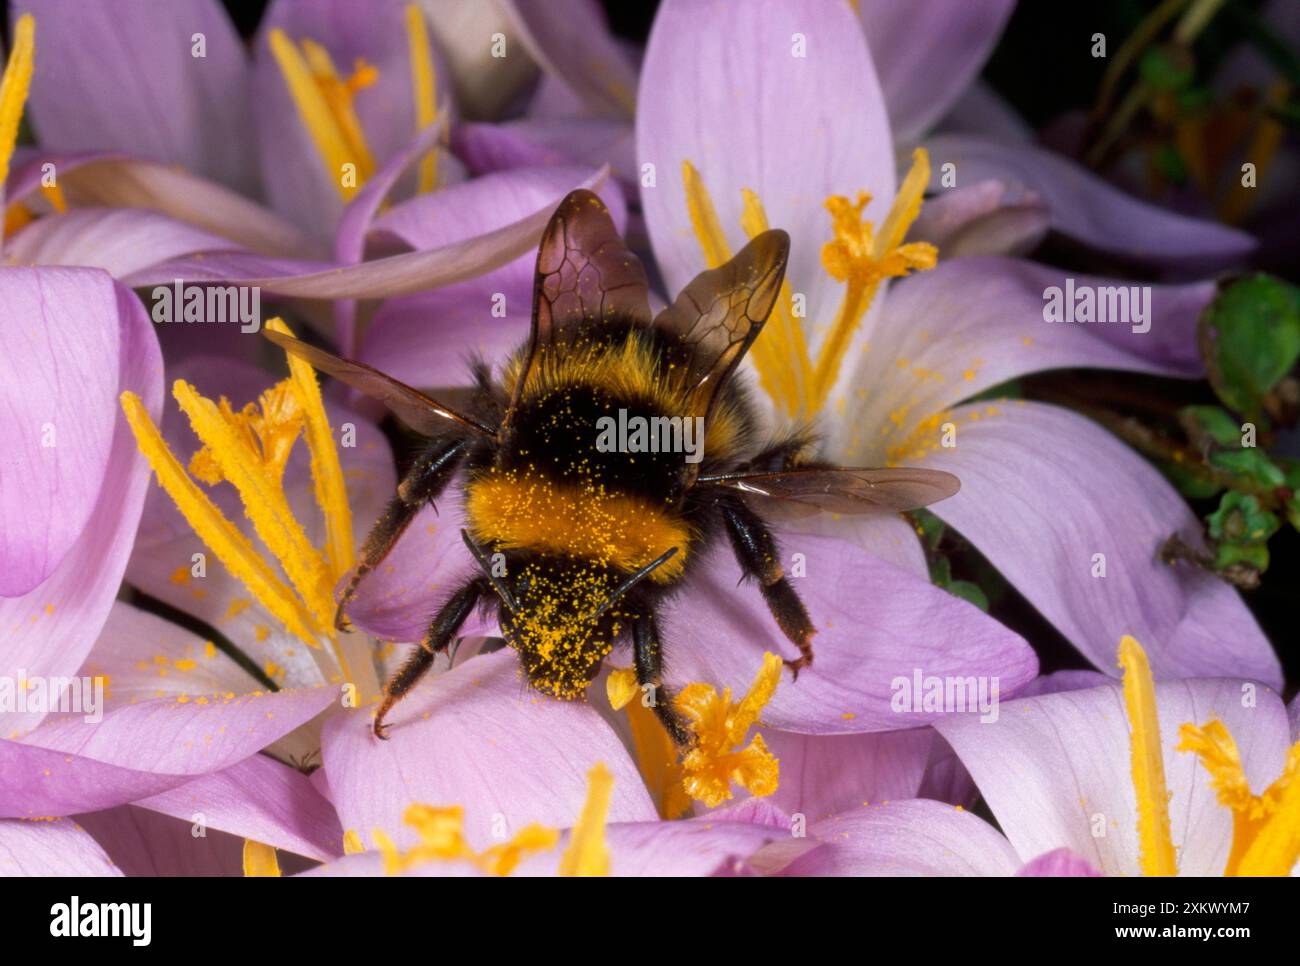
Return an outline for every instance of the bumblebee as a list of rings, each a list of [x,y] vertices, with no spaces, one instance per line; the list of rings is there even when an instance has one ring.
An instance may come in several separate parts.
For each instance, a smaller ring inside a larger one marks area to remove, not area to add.
[[[386,738],[386,716],[451,644],[476,605],[494,611],[506,642],[516,651],[529,684],[540,692],[568,701],[582,695],[615,645],[630,640],[637,681],[655,689],[654,711],[678,746],[688,746],[691,735],[664,684],[664,647],[655,612],[724,532],[747,580],[754,580],[781,630],[798,652],[786,662],[794,675],[813,662],[814,623],[783,571],[777,543],[756,507],[766,500],[792,501],[835,512],[902,511],[938,501],[957,492],[957,478],[932,469],[849,469],[804,460],[812,441],[805,434],[760,444],[753,409],[734,375],[747,350],[759,335],[782,287],[790,240],[783,230],[764,231],[724,265],[698,275],[657,318],[650,313],[646,270],[620,239],[605,205],[591,191],[575,190],[562,201],[544,231],[537,256],[530,338],[496,377],[485,363],[474,365],[474,387],[460,412],[361,363],[344,360],[288,336],[267,331],[267,337],[320,370],[383,402],[399,419],[428,440],[365,541],[358,564],[339,597],[336,626],[347,629],[346,610],[364,577],[381,563],[421,508],[458,481],[468,521],[461,537],[477,570],[445,601],[412,654],[387,684],[373,729]]]

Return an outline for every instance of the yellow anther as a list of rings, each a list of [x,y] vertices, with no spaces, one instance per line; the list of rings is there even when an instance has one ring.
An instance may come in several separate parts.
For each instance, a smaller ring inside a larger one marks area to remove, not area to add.
[[[685,714],[697,740],[682,761],[684,789],[692,797],[712,808],[732,797],[731,783],[735,782],[757,797],[771,794],[778,788],[779,762],[767,749],[761,735],[756,734],[747,746],[741,747],[779,683],[784,662],[776,655],[768,652],[749,692],[737,703],[732,702],[730,689],[725,689],[720,697],[713,686],[694,682],[684,687],[676,701],[677,707]]]
[[[492,875],[505,876],[511,874],[521,861],[531,854],[553,849],[559,841],[559,832],[534,823],[525,827],[509,841],[489,848],[480,853],[475,851],[463,836],[464,814],[462,807],[437,807],[419,803],[409,806],[403,816],[404,822],[416,830],[420,843],[407,850],[400,850],[381,829],[374,830],[373,837],[383,856],[386,875],[396,875],[430,862],[465,861]],[[349,835],[357,848],[362,843],[353,831],[345,834],[345,852],[349,847]]]
[[[279,865],[276,851],[274,847],[246,838],[243,849],[243,871],[245,877],[278,877],[282,875]]]
[[[301,118],[321,157],[328,175],[344,201],[350,200],[361,185],[374,174],[375,164],[355,110],[354,99],[358,92],[374,84],[379,75],[375,67],[359,59],[349,78],[340,78],[326,49],[314,41],[303,39],[300,50],[279,28],[269,33],[268,42]],[[348,165],[352,165],[356,176],[354,181],[345,177]]]
[[[1234,822],[1233,844],[1224,872],[1225,876],[1288,876],[1300,858],[1300,741],[1289,749],[1281,775],[1259,796],[1251,792],[1234,740],[1222,722],[1214,720],[1202,727],[1187,722],[1181,726],[1178,750],[1194,752],[1209,773],[1220,804],[1232,810]]]
[[[0,85],[0,188],[7,180],[17,139],[19,125],[31,85],[34,63],[34,41],[35,21],[31,13],[20,16],[14,26],[13,45],[8,57]]]
[[[1124,671],[1123,683],[1126,711],[1130,727],[1131,772],[1138,808],[1139,863],[1144,876],[1172,876],[1178,873],[1168,810],[1169,794],[1166,784],[1153,679],[1144,650],[1134,638],[1126,635],[1121,641],[1119,649],[1119,665]]]
[[[416,131],[423,130],[436,120],[436,80],[428,31],[423,12],[417,3],[408,3],[405,8],[405,28],[407,34],[413,97],[416,119]],[[438,151],[434,150],[421,160],[419,168],[419,191],[423,193],[431,191],[436,187]]]
[[[677,747],[656,716],[643,691],[637,682],[635,673],[631,668],[613,669],[607,679],[607,696],[614,711],[626,709],[633,745],[641,775],[657,805],[661,818],[672,819],[681,817],[691,805],[683,787],[681,766],[677,763]]]
[[[609,874],[609,851],[605,839],[605,830],[613,787],[613,776],[602,763],[596,763],[588,773],[588,793],[580,816],[571,830],[569,842],[561,858],[558,875],[568,877],[603,877]]]

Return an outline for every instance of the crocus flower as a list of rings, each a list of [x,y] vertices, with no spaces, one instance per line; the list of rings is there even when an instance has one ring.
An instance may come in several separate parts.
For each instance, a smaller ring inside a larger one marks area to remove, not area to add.
[[[925,802],[892,803],[812,829],[834,847],[790,866],[789,872],[894,873],[904,866],[928,874],[950,872],[959,864],[972,874],[1071,875],[1288,875],[1300,859],[1300,744],[1290,734],[1286,710],[1277,694],[1252,682],[1235,679],[1154,682],[1142,647],[1132,638],[1124,638],[1119,653],[1125,681],[1087,689],[1038,695],[1007,702],[997,723],[973,727],[955,717],[937,725],[970,770],[1006,838],[973,815]]]
[[[1156,560],[1156,548],[1172,533],[1195,534],[1199,528],[1191,510],[1154,468],[1094,424],[1066,410],[1031,402],[974,401],[979,394],[1022,374],[1064,367],[1098,367],[1181,376],[1201,375],[1194,337],[1196,316],[1214,294],[1212,285],[1153,286],[1148,332],[1044,323],[1044,292],[1066,283],[1061,271],[1010,258],[960,258],[937,265],[932,247],[905,241],[929,179],[929,157],[921,150],[897,193],[885,106],[866,44],[843,5],[812,2],[732,7],[668,1],[660,9],[644,63],[638,119],[638,156],[656,171],[656,185],[642,189],[643,206],[658,264],[670,290],[730,255],[746,236],[778,224],[793,236],[786,288],[750,357],[774,424],[822,418],[827,435],[824,456],[847,465],[919,464],[948,470],[962,479],[962,491],[933,509],[971,542],[1099,668],[1109,667],[1111,642],[1130,628],[1159,643],[1151,659],[1161,677],[1242,673],[1278,687],[1282,678],[1276,657],[1235,590],[1202,573],[1169,568]],[[898,556],[901,536],[875,526],[857,534],[867,549]],[[790,45],[796,34],[806,46],[806,58]],[[1078,284],[1113,286],[1111,279],[1085,279]]]

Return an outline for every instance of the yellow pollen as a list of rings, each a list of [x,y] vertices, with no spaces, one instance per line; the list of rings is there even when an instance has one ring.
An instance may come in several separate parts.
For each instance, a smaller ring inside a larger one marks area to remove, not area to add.
[[[375,67],[358,58],[350,77],[340,78],[327,50],[316,42],[304,38],[299,49],[280,29],[270,31],[269,44],[300,116],[325,166],[326,172],[344,201],[348,201],[374,172],[375,164],[355,110],[354,99],[358,92],[373,85],[379,76]],[[345,165],[354,165],[355,179],[344,179]]]
[[[677,747],[645,700],[633,668],[612,669],[606,681],[607,696],[614,711],[626,709],[633,744],[640,772],[657,805],[661,818],[670,819],[680,818],[690,806],[690,799],[683,786],[681,769],[677,762]]]
[[[508,876],[528,854],[553,849],[559,840],[559,832],[534,823],[524,828],[509,841],[476,853],[463,836],[464,815],[462,807],[437,807],[419,803],[409,806],[403,816],[404,822],[416,830],[420,843],[405,851],[399,850],[382,830],[374,829],[373,837],[383,856],[386,875],[396,875],[429,862],[446,861],[467,861],[490,875]],[[352,854],[349,849],[360,851],[361,841],[354,831],[345,834],[345,853]]]
[[[1232,811],[1234,822],[1232,849],[1224,871],[1224,876],[1288,876],[1300,857],[1300,741],[1289,749],[1282,773],[1261,795],[1254,795],[1245,776],[1235,741],[1221,721],[1215,720],[1202,727],[1187,722],[1181,726],[1178,750],[1194,752],[1211,776],[1219,803]]]
[[[770,320],[749,352],[764,390],[786,416],[810,419],[825,408],[854,334],[863,322],[882,280],[935,267],[938,249],[927,243],[903,243],[907,232],[918,215],[931,168],[924,148],[914,151],[912,166],[879,233],[862,215],[871,196],[860,192],[854,202],[841,195],[830,196],[824,204],[831,215],[833,238],[822,247],[822,265],[832,278],[846,284],[845,294],[813,364],[808,353],[809,337],[795,311],[791,283],[786,279]],[[682,161],[682,172],[688,215],[708,268],[716,268],[732,256],[715,208],[699,174],[689,159]],[[753,190],[743,189],[742,228],[751,238],[769,227],[761,200]]]
[[[165,490],[197,534],[269,614],[310,647],[319,647],[321,638],[327,639],[346,680],[355,680],[337,643],[333,625],[333,588],[354,562],[350,512],[337,453],[313,370],[305,363],[290,357],[291,377],[263,393],[258,403],[236,412],[225,398],[214,404],[182,380],[174,385],[174,396],[203,445],[191,463],[191,474],[211,486],[226,480],[234,485],[257,534],[284,570],[292,586],[286,585],[270,564],[206,496],[171,452],[136,395],[124,392],[121,402],[139,446]],[[309,448],[316,500],[326,524],[327,545],[323,553],[312,544],[293,512],[283,488],[283,471],[299,431],[304,434]],[[279,318],[267,321],[267,328],[290,334]]]
[[[423,13],[419,5],[415,3],[408,3],[405,8],[405,28],[407,34],[414,108],[415,106],[417,132],[435,122],[437,116],[436,101],[436,78],[433,65],[431,46]],[[424,193],[434,190],[437,183],[437,168],[438,152],[434,150],[421,160],[419,168],[419,192]]]
[[[18,129],[30,88],[34,65],[34,42],[35,20],[29,12],[18,18],[14,28],[13,44],[0,83],[0,188],[7,180],[14,149],[17,141]]]
[[[243,869],[245,877],[282,877],[275,848],[271,846],[246,838],[243,849]]]
[[[682,760],[683,788],[693,798],[713,808],[731,798],[731,782],[739,784],[757,798],[772,794],[778,788],[779,762],[767,749],[761,734],[755,734],[748,746],[742,747],[746,737],[779,684],[783,663],[778,655],[767,653],[748,693],[738,702],[732,703],[730,689],[725,689],[720,696],[712,685],[693,683],[683,688],[676,700],[676,706],[684,713],[697,740]]]
[[[1119,665],[1124,671],[1123,683],[1126,711],[1130,727],[1131,772],[1138,808],[1139,863],[1144,876],[1172,876],[1178,873],[1168,810],[1169,798],[1165,778],[1153,679],[1144,650],[1134,638],[1126,635],[1121,641],[1119,649]]]
[[[365,851],[365,847],[358,833],[352,829],[345,830],[343,841],[343,850],[345,855],[359,854]]]
[[[561,858],[558,874],[564,877],[603,877],[609,874],[609,851],[604,837],[614,778],[604,764],[597,762],[588,773],[588,792],[581,814],[571,830],[569,842]]]

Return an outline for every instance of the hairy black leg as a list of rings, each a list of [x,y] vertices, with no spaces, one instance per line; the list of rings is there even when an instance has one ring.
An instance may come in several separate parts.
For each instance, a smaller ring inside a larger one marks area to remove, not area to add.
[[[720,507],[734,552],[745,577],[756,579],[770,611],[785,635],[799,648],[799,659],[785,662],[796,678],[799,671],[813,662],[812,638],[816,631],[800,598],[785,577],[774,538],[764,521],[741,501],[725,501]]]
[[[479,577],[470,581],[453,594],[433,618],[420,644],[385,687],[383,701],[376,715],[374,726],[375,736],[386,739],[388,726],[384,724],[384,719],[393,706],[413,687],[432,665],[436,654],[445,651],[457,636],[459,630],[489,586],[486,579]]]
[[[693,738],[682,715],[674,705],[673,696],[663,683],[663,660],[661,640],[653,613],[634,619],[632,627],[634,651],[634,664],[637,681],[643,688],[648,685],[652,688],[653,710],[669,735],[679,747],[686,747],[692,743]]]
[[[372,527],[363,545],[359,560],[338,602],[334,624],[339,631],[348,630],[346,609],[355,595],[361,580],[385,559],[424,504],[437,498],[446,487],[468,448],[468,441],[458,439],[432,445],[415,461],[399,484],[397,494],[389,503],[379,519]]]

